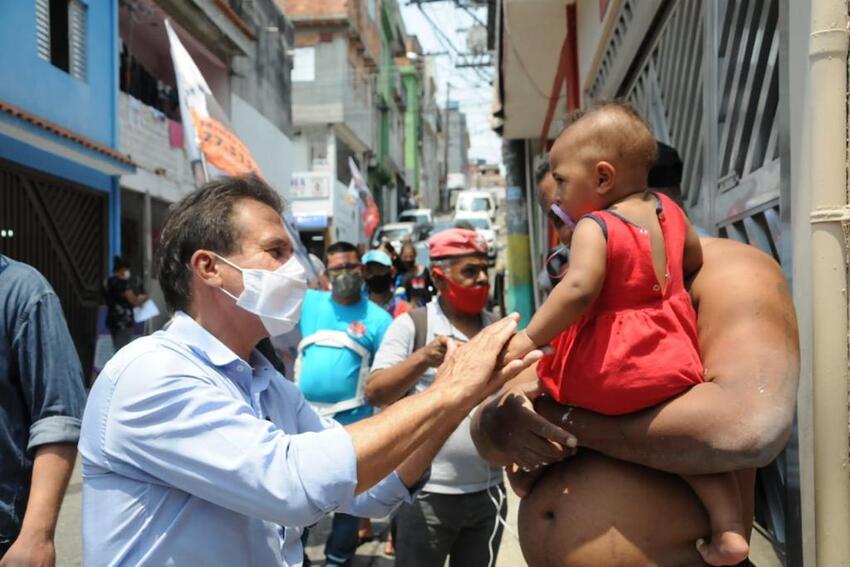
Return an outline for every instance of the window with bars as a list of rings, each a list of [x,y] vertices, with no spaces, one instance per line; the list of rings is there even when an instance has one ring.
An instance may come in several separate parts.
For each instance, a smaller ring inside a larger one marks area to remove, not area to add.
[[[36,0],[35,5],[37,54],[47,62],[81,80],[87,80],[87,6],[79,0]]]

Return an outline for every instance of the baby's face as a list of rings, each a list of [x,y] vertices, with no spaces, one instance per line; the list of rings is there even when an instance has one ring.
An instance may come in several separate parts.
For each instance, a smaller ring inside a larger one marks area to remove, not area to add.
[[[569,136],[563,136],[556,141],[549,156],[552,166],[552,177],[555,182],[555,190],[553,202],[576,221],[584,215],[601,208],[602,202],[601,196],[597,190],[600,183],[600,177],[595,164],[591,161],[581,157],[579,149],[575,145],[570,143]]]

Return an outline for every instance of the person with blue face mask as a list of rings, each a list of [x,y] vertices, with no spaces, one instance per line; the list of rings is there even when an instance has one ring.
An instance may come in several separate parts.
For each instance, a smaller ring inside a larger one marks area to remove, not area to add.
[[[158,279],[173,318],[166,329],[134,341],[109,360],[90,392],[80,433],[83,483],[82,527],[85,565],[198,565],[299,566],[303,564],[302,530],[335,510],[354,516],[382,517],[417,494],[435,453],[473,407],[541,355],[495,370],[496,356],[516,327],[516,317],[497,323],[480,339],[449,353],[434,390],[410,397],[379,414],[346,426],[316,413],[295,385],[282,377],[255,347],[265,337],[291,330],[300,318],[307,283],[281,219],[282,206],[278,195],[257,176],[215,179],[173,205],[160,236]],[[337,291],[354,289],[352,274],[335,278]]]

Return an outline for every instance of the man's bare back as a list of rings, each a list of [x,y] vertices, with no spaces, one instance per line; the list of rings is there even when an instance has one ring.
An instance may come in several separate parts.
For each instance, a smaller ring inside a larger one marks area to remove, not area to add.
[[[525,557],[532,567],[628,565],[702,565],[692,542],[707,530],[707,516],[692,491],[675,474],[704,474],[738,470],[747,527],[752,519],[754,468],[773,460],[787,440],[794,409],[799,361],[796,322],[790,295],[780,268],[769,258],[754,248],[729,241],[704,239],[704,267],[692,284],[691,293],[698,311],[700,343],[708,381],[667,404],[629,416],[609,417],[576,410],[570,415],[571,429],[582,447],[577,456],[549,469],[522,504],[520,529]],[[501,462],[521,452],[516,439],[505,442],[489,437],[498,427],[499,415],[519,424],[517,411],[498,410],[495,402],[485,408],[473,431],[480,450],[489,458]],[[565,409],[550,402],[537,408],[552,423],[558,423]]]

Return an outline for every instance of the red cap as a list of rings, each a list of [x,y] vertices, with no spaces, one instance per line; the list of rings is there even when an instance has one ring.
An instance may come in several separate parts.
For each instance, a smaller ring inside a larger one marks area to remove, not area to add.
[[[473,255],[487,255],[487,243],[483,236],[473,230],[453,228],[438,233],[430,238],[428,242],[430,259],[435,260],[454,257]]]

